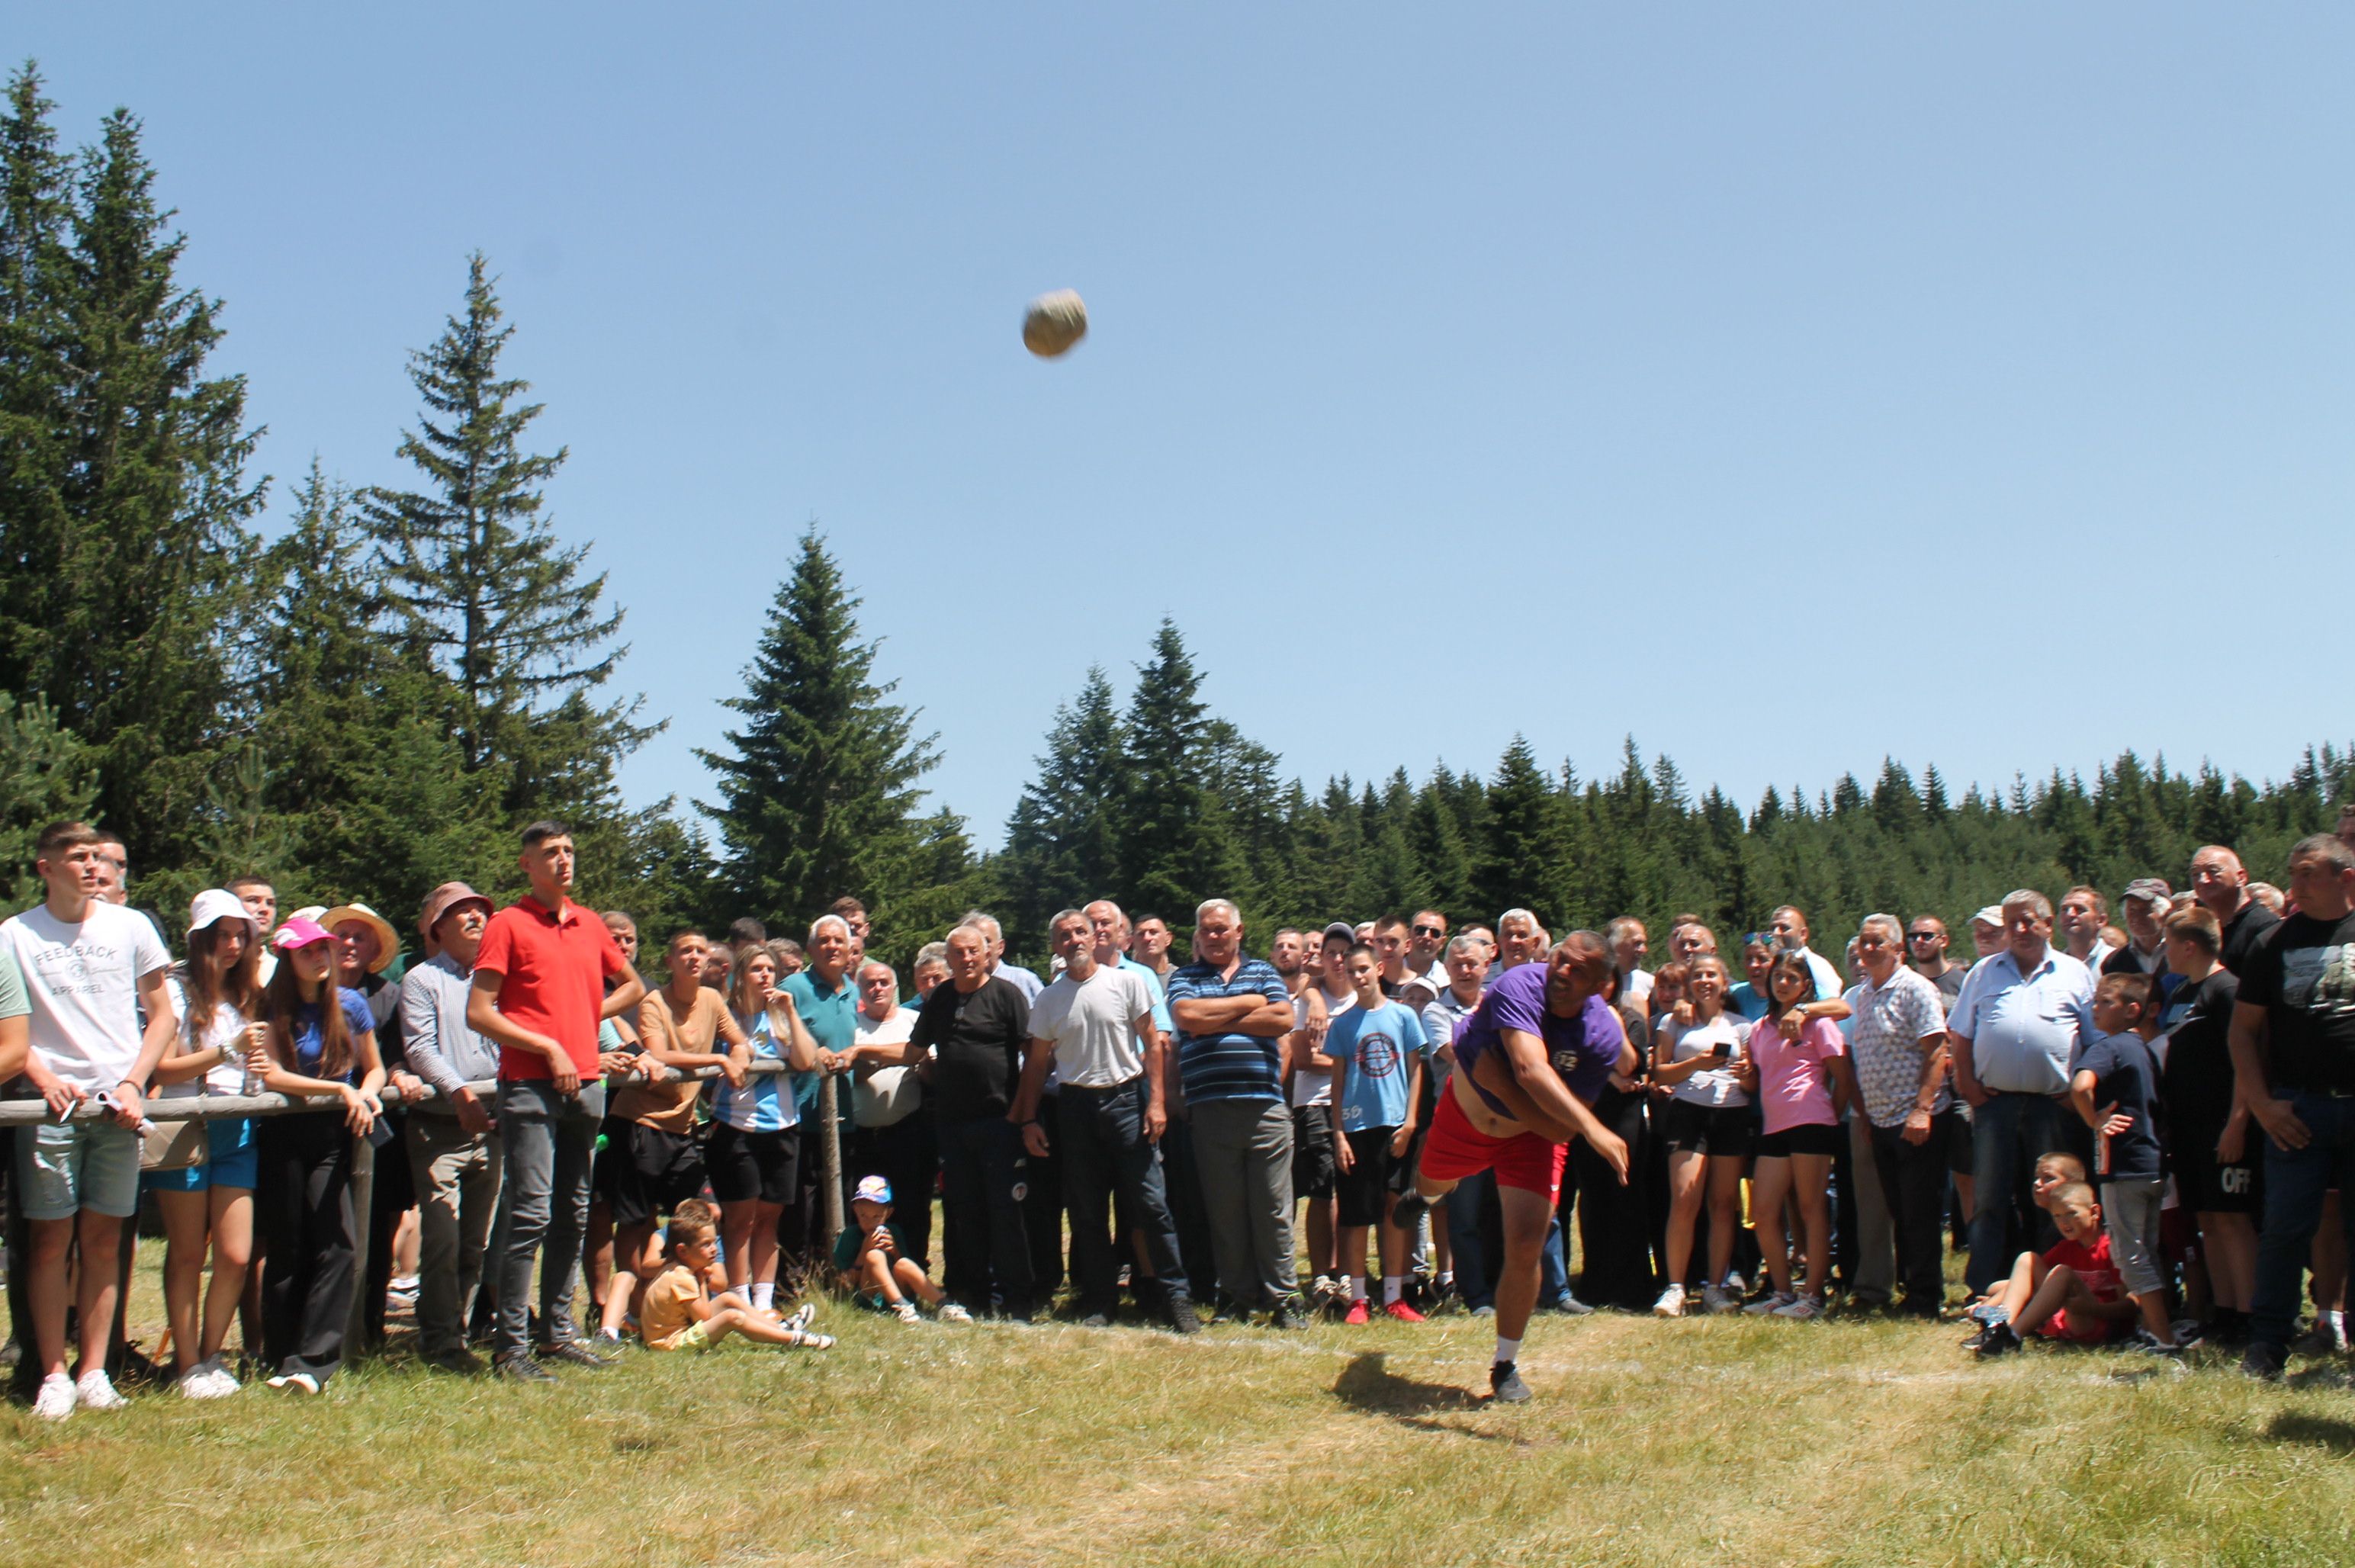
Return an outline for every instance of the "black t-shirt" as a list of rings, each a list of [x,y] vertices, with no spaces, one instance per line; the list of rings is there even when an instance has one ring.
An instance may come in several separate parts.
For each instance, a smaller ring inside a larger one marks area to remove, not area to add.
[[[2291,1090],[2355,1092],[2355,912],[2334,922],[2298,913],[2276,923],[2242,973],[2239,1002],[2267,1008],[2272,1083]]]
[[[1942,1008],[1945,1013],[1950,1013],[1958,997],[1968,972],[1968,965],[1950,963],[1937,977],[1928,977],[1940,993]]]
[[[954,982],[942,982],[926,1000],[911,1034],[915,1045],[932,1048],[937,1059],[923,1100],[943,1121],[960,1121],[1004,1115],[1011,1105],[1020,1072],[1022,1050],[1029,1036],[1029,1008],[1025,997],[1012,983],[994,976],[970,994],[959,991]]]
[[[2171,1127],[2194,1129],[2172,1139],[2179,1150],[2188,1141],[2205,1141],[2210,1147],[2230,1113],[2235,1078],[2229,1052],[2228,1031],[2239,983],[2232,973],[2218,966],[2197,985],[2179,985],[2161,1014],[2164,1031],[2164,1093]]]
[[[2281,918],[2264,904],[2252,898],[2222,928],[2220,964],[2236,976],[2245,977],[2247,962],[2273,929],[2281,923]]]
[[[2092,1098],[2097,1110],[2115,1104],[2116,1114],[2131,1118],[2133,1125],[2115,1136],[2096,1135],[2095,1179],[2156,1179],[2162,1172],[2154,1108],[2157,1063],[2150,1050],[2137,1033],[2129,1031],[2099,1038],[2083,1049],[2072,1073],[2090,1072],[2097,1077]]]

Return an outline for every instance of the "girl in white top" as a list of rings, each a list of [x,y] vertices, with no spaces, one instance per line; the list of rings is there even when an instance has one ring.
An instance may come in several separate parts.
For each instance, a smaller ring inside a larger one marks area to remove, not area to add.
[[[163,1283],[178,1390],[186,1398],[214,1398],[235,1392],[240,1385],[220,1362],[226,1334],[243,1295],[252,1256],[258,1156],[251,1117],[223,1117],[206,1123],[208,1158],[188,1169],[149,1171],[144,1183],[155,1192],[167,1238]],[[260,931],[234,894],[216,890],[198,895],[192,906],[187,963],[176,968],[166,986],[181,1030],[154,1075],[159,1102],[207,1094],[236,1096],[245,1090],[247,1056],[262,1046]],[[201,1290],[208,1243],[213,1263],[209,1288]]]
[[[1751,1094],[1756,1084],[1755,1067],[1746,1049],[1751,1024],[1725,1008],[1730,978],[1722,962],[1714,955],[1697,955],[1688,962],[1687,996],[1666,1019],[1653,1043],[1653,1081],[1671,1093],[1661,1121],[1668,1144],[1671,1210],[1666,1231],[1667,1283],[1654,1311],[1667,1317],[1682,1316],[1695,1225],[1705,1197],[1709,1211],[1709,1267],[1703,1291],[1703,1307],[1711,1313],[1732,1311],[1739,1302],[1723,1288],[1740,1224],[1740,1186],[1756,1125]]]
[[[706,1161],[719,1209],[730,1289],[773,1285],[777,1279],[780,1216],[809,1183],[800,1143],[798,1109],[790,1083],[783,1073],[752,1074],[741,1088],[718,1084]],[[752,1061],[784,1061],[798,1072],[816,1070],[816,1048],[789,994],[777,988],[779,965],[766,947],[747,946],[741,954],[728,990],[730,1006],[749,1040]]]

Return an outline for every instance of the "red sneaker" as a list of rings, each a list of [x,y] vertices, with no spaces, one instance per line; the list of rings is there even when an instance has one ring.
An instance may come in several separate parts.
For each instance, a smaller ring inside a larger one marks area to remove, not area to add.
[[[1366,1298],[1360,1297],[1352,1301],[1344,1320],[1345,1324],[1351,1326],[1364,1326],[1369,1321],[1369,1301]]]
[[[1392,1318],[1406,1323],[1419,1323],[1426,1321],[1426,1317],[1401,1299],[1385,1304],[1384,1312]]]

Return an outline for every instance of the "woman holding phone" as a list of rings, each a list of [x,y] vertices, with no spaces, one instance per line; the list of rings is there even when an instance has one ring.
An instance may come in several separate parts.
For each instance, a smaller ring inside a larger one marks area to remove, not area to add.
[[[793,1088],[782,1072],[754,1074],[740,1087],[724,1083],[717,1086],[706,1164],[711,1189],[719,1202],[729,1286],[752,1300],[755,1293],[747,1286],[770,1285],[762,1300],[773,1300],[778,1265],[778,1219],[810,1179],[802,1159],[800,1115]],[[729,989],[733,1020],[749,1042],[749,1061],[785,1061],[797,1073],[815,1071],[817,1050],[789,994],[777,989],[778,964],[765,946],[747,946],[739,956]]]
[[[324,927],[299,915],[282,925],[272,940],[281,960],[265,994],[266,1040],[250,1061],[267,1091],[292,1095],[334,1095],[342,1102],[335,1112],[298,1112],[264,1118],[259,1141],[263,1184],[268,1189],[263,1294],[264,1360],[278,1370],[267,1381],[274,1388],[315,1394],[340,1364],[354,1282],[353,1211],[349,1185],[352,1138],[370,1134],[379,1111],[377,1096],[386,1079],[366,997],[336,983],[336,942]]]
[[[1753,1026],[1728,1008],[1729,975],[1721,958],[1699,954],[1686,964],[1685,999],[1663,1018],[1653,1049],[1653,1080],[1670,1093],[1662,1115],[1662,1136],[1668,1150],[1670,1209],[1665,1242],[1667,1282],[1653,1309],[1660,1317],[1682,1317],[1697,1221],[1705,1200],[1709,1213],[1708,1269],[1702,1290],[1703,1309],[1712,1313],[1732,1311],[1739,1303],[1725,1288],[1740,1224],[1740,1184],[1755,1139],[1755,1064],[1745,1048]]]
[[[236,1392],[240,1385],[220,1360],[226,1335],[241,1300],[253,1251],[254,1191],[260,1168],[254,1117],[216,1117],[203,1123],[207,1157],[185,1168],[147,1171],[143,1181],[155,1196],[167,1239],[163,1282],[178,1392],[188,1398],[217,1398]],[[210,889],[192,901],[187,961],[174,969],[166,987],[181,1027],[172,1052],[159,1061],[155,1076],[158,1101],[243,1093],[247,1058],[263,1044],[261,933],[238,896]],[[208,1289],[203,1278],[208,1243],[213,1264]]]

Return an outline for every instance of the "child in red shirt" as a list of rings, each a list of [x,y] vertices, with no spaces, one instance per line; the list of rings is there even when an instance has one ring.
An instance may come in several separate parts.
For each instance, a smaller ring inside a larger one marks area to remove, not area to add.
[[[2019,1349],[2022,1335],[2032,1334],[2074,1343],[2104,1343],[2123,1330],[2139,1313],[2135,1302],[2125,1296],[2093,1188],[2082,1182],[2066,1182],[2053,1189],[2050,1209],[2063,1239],[2045,1254],[2021,1253],[2009,1280],[1991,1294],[2009,1317],[1988,1328],[1974,1347],[1984,1360]]]

